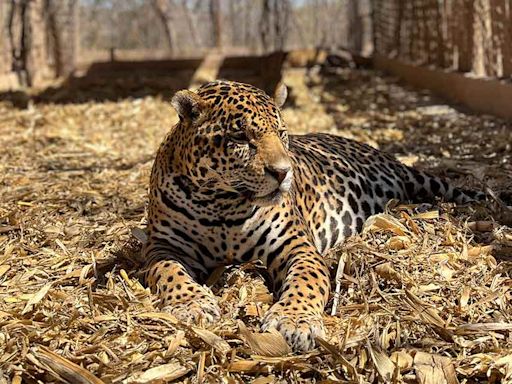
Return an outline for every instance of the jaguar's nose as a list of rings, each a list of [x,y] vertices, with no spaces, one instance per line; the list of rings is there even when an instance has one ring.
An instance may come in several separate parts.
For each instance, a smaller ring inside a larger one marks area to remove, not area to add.
[[[277,180],[279,184],[283,184],[282,183],[285,179],[290,171],[291,171],[291,167],[288,166],[284,167],[277,167],[267,166],[265,169],[266,173],[270,175]]]

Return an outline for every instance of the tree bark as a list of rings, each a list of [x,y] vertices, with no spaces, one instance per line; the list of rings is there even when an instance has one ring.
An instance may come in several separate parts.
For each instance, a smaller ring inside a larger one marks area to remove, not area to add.
[[[348,5],[349,31],[349,39],[350,49],[358,53],[362,52],[363,44],[362,38],[363,36],[363,27],[359,7],[359,0],[349,0]]]
[[[289,28],[290,4],[289,0],[279,0],[274,2],[274,23],[275,49],[282,51],[285,49],[286,42]]]
[[[27,73],[26,62],[26,38],[25,40],[27,26],[26,19],[26,9],[28,6],[28,1],[16,2],[15,0],[11,0],[8,18],[7,28],[11,53],[11,68],[17,74],[19,85],[26,86],[30,85],[30,80]]]
[[[182,0],[182,6],[189,29],[190,34],[192,42],[195,47],[198,47],[202,45],[202,43],[200,37],[197,32],[197,27],[196,18],[191,14],[190,10],[187,5],[187,0]]]
[[[263,0],[262,6],[262,10],[260,24],[260,35],[262,46],[264,52],[270,52],[273,48],[272,44],[271,21],[271,13],[272,15],[271,6],[271,0]]]
[[[459,13],[460,17],[458,25],[457,42],[459,50],[459,55],[458,70],[462,72],[468,72],[472,70],[473,62],[474,34],[474,6],[473,1],[467,2],[463,0],[459,0],[458,2],[460,9]]]
[[[503,37],[502,42],[503,46],[502,55],[502,60],[503,76],[511,78],[512,74],[512,48],[510,44],[512,37],[512,0],[503,0],[504,5],[503,6],[504,12],[502,21],[503,20],[504,25],[503,28]]]
[[[212,27],[213,43],[215,47],[220,48],[222,47],[222,30],[221,26],[222,26],[221,18],[220,1],[218,0],[210,0],[209,8]]]
[[[44,5],[46,16],[46,29],[50,42],[50,48],[53,60],[54,66],[55,76],[57,77],[62,76],[63,72],[63,66],[62,43],[57,23],[57,11],[53,0],[45,0],[45,5]]]
[[[404,16],[404,0],[398,0],[397,5],[397,17],[396,22],[394,26],[394,42],[396,53],[396,58],[401,58],[402,51],[401,46],[402,44],[401,35]]]
[[[3,74],[9,72],[10,68],[9,69],[10,53],[9,44],[5,28],[0,28],[0,74]],[[0,20],[6,20],[8,3],[0,1]]]
[[[69,75],[73,73],[75,69],[76,63],[78,59],[80,44],[79,21],[79,7],[78,0],[70,0],[68,6],[67,24],[67,28],[69,35],[68,43],[66,53],[64,72],[63,75]]]
[[[436,0],[431,0],[432,6],[435,11],[435,18],[434,22],[436,27],[436,59],[437,65],[441,68],[445,68],[446,66],[445,52],[447,51],[445,41],[443,34],[444,25],[446,22],[444,15],[444,2],[440,2]]]
[[[173,24],[172,15],[168,1],[169,0],[152,0],[152,4],[157,16],[160,20],[164,29],[167,42],[169,50],[172,56],[176,52],[176,36]]]

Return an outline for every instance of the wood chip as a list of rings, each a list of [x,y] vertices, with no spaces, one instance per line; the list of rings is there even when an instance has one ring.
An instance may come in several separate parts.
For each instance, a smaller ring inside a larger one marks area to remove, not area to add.
[[[260,333],[249,331],[243,322],[238,322],[240,334],[244,340],[255,354],[265,356],[270,356],[275,357],[287,355],[291,353],[291,349],[282,335],[276,330],[272,329],[268,332]]]
[[[389,281],[393,281],[399,283],[403,282],[402,281],[402,275],[393,268],[391,263],[384,263],[375,267],[375,272],[381,277]]]
[[[32,353],[39,362],[41,367],[45,369],[61,381],[71,384],[103,384],[105,383],[85,369],[63,357],[51,351],[43,346],[39,346],[32,349]]]
[[[126,384],[148,384],[162,382],[170,382],[179,378],[183,376],[189,372],[190,368],[185,367],[178,363],[170,363],[151,368],[143,372],[137,372],[131,375],[121,383]]]
[[[493,323],[485,323],[465,324],[460,326],[456,328],[455,333],[462,335],[473,334],[486,333],[492,331],[505,331],[512,330],[512,323]]]
[[[32,311],[37,304],[45,297],[51,288],[53,283],[47,283],[33,296],[30,299],[21,313],[23,315],[28,313]]]
[[[419,384],[458,384],[458,382],[455,369],[450,359],[446,357],[418,351],[414,358],[414,367]]]
[[[413,361],[414,359],[412,355],[406,351],[396,351],[391,354],[390,359],[402,372],[408,370],[413,367]]]
[[[227,354],[231,349],[230,345],[220,337],[212,332],[208,330],[196,327],[191,327],[192,331],[205,342],[222,354]]]
[[[377,214],[369,217],[366,221],[363,227],[363,232],[369,232],[381,230],[385,231],[389,231],[395,234],[400,236],[404,236],[406,232],[406,228],[394,217],[388,214]]]
[[[396,367],[392,360],[382,351],[369,343],[367,343],[367,348],[368,352],[379,375],[383,382],[388,383],[392,381],[395,376]]]

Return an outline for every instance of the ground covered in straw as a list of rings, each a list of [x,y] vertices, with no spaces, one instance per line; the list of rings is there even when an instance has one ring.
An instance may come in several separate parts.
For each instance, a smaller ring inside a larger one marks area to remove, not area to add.
[[[156,97],[75,104],[30,103],[23,110],[3,101],[0,108],[0,383],[68,382],[73,383],[142,383],[175,381],[202,382],[416,382],[425,383],[504,382],[512,379],[512,279],[511,275],[512,237],[511,191],[512,179],[510,123],[488,116],[471,115],[399,85],[396,80],[371,71],[342,72],[330,78],[291,69],[284,74],[292,94],[284,115],[292,132],[327,131],[352,137],[391,152],[406,162],[453,179],[456,184],[482,189],[493,195],[486,204],[458,207],[443,203],[418,206],[390,204],[388,212],[368,220],[363,233],[350,239],[332,258],[336,289],[325,315],[329,335],[314,352],[304,355],[290,355],[278,334],[257,334],[258,321],[272,302],[258,264],[229,269],[212,281],[223,312],[222,321],[205,329],[178,323],[172,316],[158,312],[155,298],[136,280],[140,246],[131,228],[143,228],[148,177],[155,148],[177,118],[166,100]]]

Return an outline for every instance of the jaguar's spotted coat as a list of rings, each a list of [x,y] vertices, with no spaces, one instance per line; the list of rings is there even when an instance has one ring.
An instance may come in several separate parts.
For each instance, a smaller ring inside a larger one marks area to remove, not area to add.
[[[416,200],[437,196],[460,203],[465,203],[475,197],[434,177],[408,167],[367,145],[327,134],[313,134],[302,136],[288,136],[279,108],[286,98],[286,87],[280,86],[272,99],[256,88],[249,85],[225,81],[219,81],[203,85],[197,92],[179,91],[172,102],[181,119],[166,137],[159,150],[152,170],[148,221],[149,237],[144,250],[147,266],[146,280],[153,291],[158,292],[164,309],[187,321],[203,318],[212,321],[219,316],[219,308],[211,291],[200,283],[216,266],[260,259],[266,264],[272,278],[277,300],[263,319],[262,329],[274,327],[280,331],[295,350],[309,350],[315,345],[314,337],[323,334],[322,314],[330,291],[328,271],[322,255],[362,228],[365,218],[382,210],[389,199]]]

